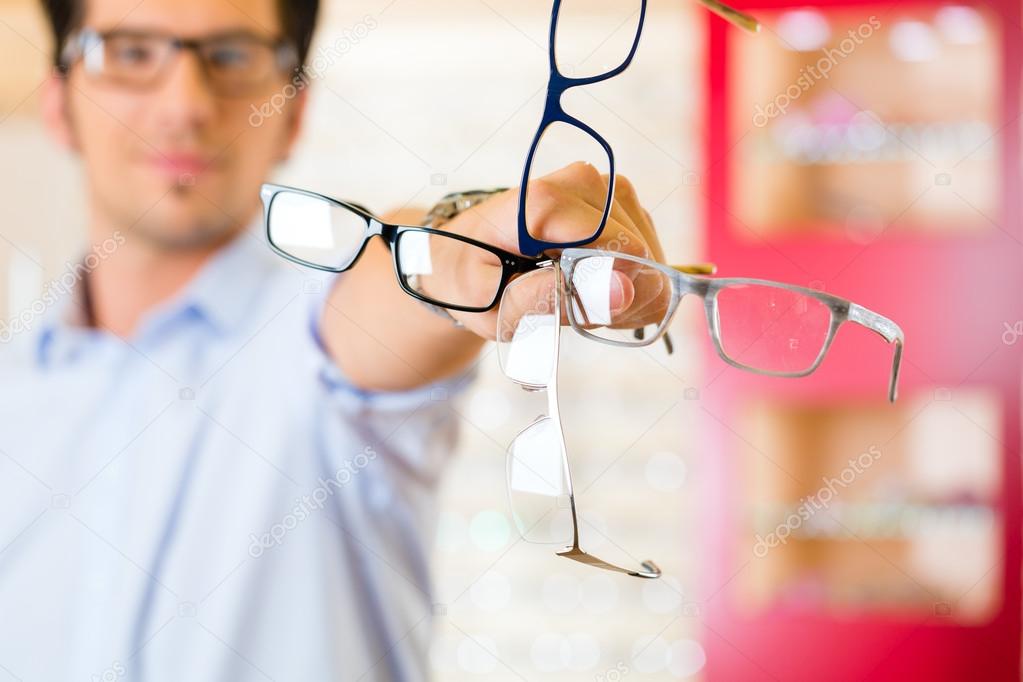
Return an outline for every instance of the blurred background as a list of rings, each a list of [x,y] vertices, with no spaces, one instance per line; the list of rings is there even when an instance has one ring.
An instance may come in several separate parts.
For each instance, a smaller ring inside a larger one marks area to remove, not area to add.
[[[632,68],[617,79],[569,94],[565,108],[602,133],[653,215],[671,262],[716,261],[723,276],[767,277],[832,292],[895,319],[907,333],[901,396],[894,406],[885,401],[892,349],[865,329],[844,328],[820,372],[799,381],[755,377],[725,366],[710,349],[701,305],[685,301],[674,329],[676,351],[613,349],[565,334],[561,394],[586,548],[598,553],[658,561],[664,579],[646,582],[586,569],[520,540],[508,511],[504,448],[547,404],[501,378],[493,351],[483,354],[479,383],[457,408],[465,436],[443,486],[435,571],[437,634],[430,661],[439,680],[1008,680],[1020,678],[1020,342],[1023,338],[1020,188],[1020,90],[1023,41],[1019,1],[893,3],[849,0],[806,6],[775,0],[741,4],[765,24],[760,35],[743,34],[690,2],[651,0],[642,44]],[[550,3],[537,0],[329,0],[312,58],[319,56],[309,120],[297,154],[273,179],[360,202],[380,212],[405,206],[427,207],[448,191],[516,183],[543,107]],[[82,188],[77,165],[47,140],[38,117],[38,87],[48,68],[49,45],[39,9],[32,0],[0,0],[0,199],[0,320],[24,308],[74,257],[83,241]],[[622,0],[590,0],[577,33],[597,56],[636,9]]]

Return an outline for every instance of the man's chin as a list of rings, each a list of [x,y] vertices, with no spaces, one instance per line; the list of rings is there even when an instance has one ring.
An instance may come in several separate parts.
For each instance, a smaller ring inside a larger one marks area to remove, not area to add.
[[[214,249],[230,242],[245,226],[222,217],[206,217],[198,218],[193,214],[182,214],[178,215],[162,213],[158,216],[148,216],[137,224],[131,231],[134,237],[143,241],[155,249],[166,251],[189,251]]]
[[[228,242],[241,231],[256,214],[257,201],[243,209],[220,182],[209,182],[210,178],[199,178],[195,185],[168,185],[164,183],[135,183],[134,188],[122,187],[115,193],[104,193],[105,201],[101,201],[99,208],[129,237],[158,250],[171,251],[207,250],[218,247]]]

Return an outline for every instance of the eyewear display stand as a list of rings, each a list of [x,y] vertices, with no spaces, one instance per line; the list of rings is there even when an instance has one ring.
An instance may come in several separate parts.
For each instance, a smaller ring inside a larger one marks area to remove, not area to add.
[[[766,26],[755,41],[714,21],[707,22],[704,157],[711,160],[705,179],[706,249],[733,272],[849,293],[901,323],[912,344],[901,375],[899,404],[889,405],[875,392],[887,355],[864,333],[839,337],[824,368],[811,382],[781,382],[741,372],[712,372],[699,402],[711,415],[701,425],[700,438],[717,446],[701,469],[708,484],[701,572],[709,590],[735,576],[702,614],[718,635],[705,637],[707,682],[806,679],[894,681],[913,680],[1020,679],[1021,569],[1020,368],[1017,338],[1023,225],[1020,203],[1021,4],[1007,1],[903,4],[850,0],[805,3],[739,1]],[[766,538],[806,498],[815,496],[872,445],[882,454],[869,470],[838,492],[832,505],[763,556],[754,555],[758,534]],[[770,119],[755,116],[801,77],[830,54],[832,71]],[[808,23],[828,29],[821,43],[792,31]],[[862,27],[865,38],[845,52],[841,41]],[[862,150],[848,143],[860,130],[870,133]],[[929,42],[927,51],[913,51],[920,34]],[[793,49],[793,36],[804,38],[803,51]]]

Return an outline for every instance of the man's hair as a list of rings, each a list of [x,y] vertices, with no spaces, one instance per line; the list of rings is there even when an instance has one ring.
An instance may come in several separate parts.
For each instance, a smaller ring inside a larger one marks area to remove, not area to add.
[[[300,64],[305,63],[316,26],[319,6],[319,0],[276,0],[282,27],[282,36],[293,43],[298,52]],[[41,0],[50,24],[54,38],[53,62],[55,66],[61,66],[61,54],[67,40],[80,26],[84,12],[84,3],[88,0]]]

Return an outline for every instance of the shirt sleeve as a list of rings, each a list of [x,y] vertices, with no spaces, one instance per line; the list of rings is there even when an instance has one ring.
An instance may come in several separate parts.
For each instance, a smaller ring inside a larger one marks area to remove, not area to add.
[[[340,275],[325,278],[322,295],[314,296],[309,316],[309,332],[316,350],[319,379],[324,390],[331,410],[359,432],[359,436],[382,454],[408,468],[409,473],[427,483],[434,483],[457,444],[459,419],[453,403],[475,380],[477,373],[475,366],[458,375],[406,391],[368,391],[355,386],[330,355],[323,341],[320,326],[326,299]]]

